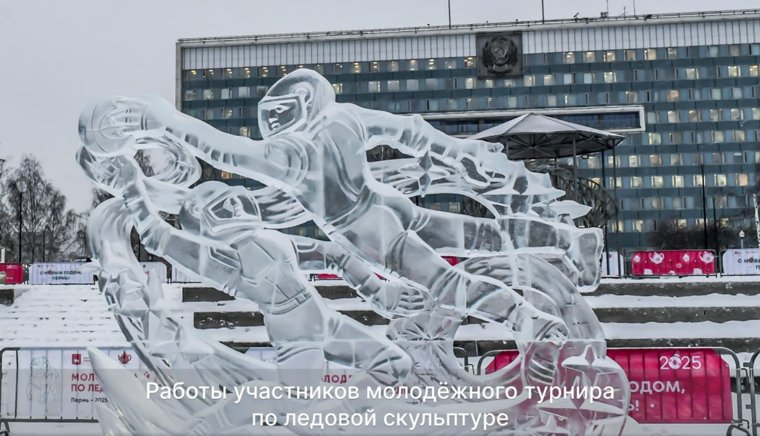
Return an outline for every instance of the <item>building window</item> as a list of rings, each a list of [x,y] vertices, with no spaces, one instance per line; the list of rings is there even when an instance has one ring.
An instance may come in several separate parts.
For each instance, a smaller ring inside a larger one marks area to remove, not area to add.
[[[243,78],[251,78],[252,73],[251,72],[251,68],[247,67],[243,68]]]
[[[574,74],[572,73],[565,73],[563,76],[563,83],[567,85],[568,84],[573,84],[574,82]]]
[[[733,99],[740,99],[743,97],[742,88],[737,87],[733,87],[732,89],[731,87],[731,94]]]
[[[588,62],[587,63],[591,62],[595,62],[596,59],[595,52],[591,51],[586,51],[584,54],[584,62]]]
[[[368,91],[371,93],[377,93],[381,91],[380,86],[380,82],[378,81],[369,81],[368,84]]]
[[[379,62],[375,61],[374,61],[370,63],[370,71],[373,72],[378,72],[380,71]]]
[[[750,65],[748,69],[748,75],[752,77],[758,77],[760,74],[760,66],[756,65]]]
[[[734,121],[741,121],[742,119],[742,112],[739,108],[734,108],[729,110],[731,120]]]
[[[592,84],[593,82],[593,73],[584,73],[583,78],[584,84]]]
[[[652,176],[651,181],[652,186],[656,188],[661,188],[665,185],[664,184],[663,176]]]
[[[716,46],[709,46],[708,49],[708,56],[711,57],[718,57],[719,55],[719,48]]]
[[[410,71],[414,71],[418,70],[418,67],[417,60],[413,59],[408,61],[408,70]]]
[[[699,122],[700,118],[699,115],[699,111],[694,109],[692,109],[688,111],[689,122],[695,123],[693,122]]]
[[[238,87],[238,98],[250,98],[250,87],[244,86],[242,87]]]
[[[445,60],[445,65],[447,69],[455,69],[456,67],[456,59],[449,58]]]
[[[342,74],[343,72],[343,68],[344,68],[342,63],[337,63],[333,65],[333,72],[336,74]]]
[[[465,68],[471,68],[475,67],[475,59],[472,57],[468,57],[466,58],[465,59]]]
[[[732,140],[735,142],[744,142],[746,139],[746,132],[743,130],[736,130],[732,131]]]
[[[715,186],[724,187],[722,186],[727,186],[727,176],[724,174],[715,174],[714,176],[714,180]]]
[[[744,173],[740,173],[736,174],[736,179],[735,181],[737,186],[748,186],[749,184],[749,178],[748,174]]]
[[[729,52],[730,56],[740,56],[741,54],[741,47],[738,45],[730,45],[729,48]]]
[[[544,80],[544,85],[549,86],[554,85],[555,83],[555,76],[552,74],[547,74],[543,76]]]
[[[392,60],[388,62],[388,70],[391,72],[398,72],[400,69],[400,64],[398,60]]]
[[[354,74],[361,73],[362,71],[362,63],[358,62],[354,62],[353,64],[352,71]]]
[[[429,59],[427,65],[427,69],[430,70],[434,70],[436,67],[436,63],[435,59]]]
[[[627,103],[637,103],[638,101],[638,94],[634,91],[625,91],[625,99]]]
[[[535,76],[533,75],[525,75],[524,78],[524,86],[534,86],[535,84]]]
[[[628,50],[624,50],[624,57],[625,61],[633,61],[637,60],[636,51],[637,50],[629,49]]]
[[[651,145],[661,145],[661,141],[662,141],[660,133],[648,133],[648,138],[650,146]]]
[[[684,177],[681,175],[676,175],[672,176],[672,183],[673,187],[680,188],[684,187]]]
[[[637,219],[633,221],[633,230],[637,232],[643,232],[644,230],[644,221],[640,219]]]
[[[214,93],[212,89],[204,89],[202,94],[204,100],[210,100],[214,99]]]
[[[740,70],[739,66],[733,65],[732,66],[728,66],[728,77],[733,78],[735,78],[740,76]]]
[[[615,72],[604,72],[603,74],[604,82],[607,83],[614,83],[616,80],[616,76]]]
[[[756,108],[752,108],[752,119],[755,120],[760,120],[760,108],[754,107]],[[758,139],[760,139],[759,137]]]
[[[678,58],[678,52],[676,48],[668,48],[667,51],[667,58],[670,59],[674,59]]]
[[[546,105],[549,107],[553,107],[557,106],[557,96],[555,95],[547,95],[546,100],[547,98]]]
[[[699,79],[699,72],[697,68],[691,67],[685,69],[686,73],[686,79],[690,80],[694,80]]]
[[[268,87],[266,86],[257,86],[256,89],[256,94],[257,98],[263,98],[266,94],[268,90]]]
[[[709,115],[710,121],[715,122],[720,121],[719,114],[719,110],[715,109],[710,109],[709,111]]]
[[[649,156],[649,160],[650,166],[659,166],[662,164],[662,160],[660,155],[656,154],[652,154],[650,155]]]
[[[400,84],[399,80],[391,80],[387,81],[387,88],[388,92],[399,92],[400,90]]]
[[[605,52],[604,53],[604,61],[607,62],[613,62],[616,60],[615,51],[607,51]]]
[[[343,83],[333,83],[332,85],[334,90],[336,94],[342,94],[343,92]]]
[[[638,167],[639,165],[639,160],[637,155],[630,155],[628,158],[628,166],[631,167]]]
[[[185,91],[184,100],[186,101],[190,101],[195,100],[196,96],[196,90],[187,90]]]
[[[668,89],[666,98],[668,102],[673,102],[678,101],[680,97],[680,94],[679,90],[669,90]]]
[[[250,137],[250,128],[248,127],[240,127],[239,132],[239,136],[248,137]]]
[[[670,123],[678,123],[679,121],[678,111],[674,111],[672,110],[667,112],[667,116],[669,124]]]
[[[575,56],[574,52],[565,52],[563,58],[565,64],[570,64],[575,63]]]
[[[220,94],[220,98],[224,100],[232,98],[231,97],[232,92],[231,88],[222,88]]]
[[[644,59],[647,60],[656,60],[657,58],[657,53],[656,49],[648,48],[650,49],[644,49]]]
[[[724,142],[724,133],[721,131],[713,131],[712,134],[712,141],[715,143],[720,143]]]
[[[638,188],[643,187],[643,181],[642,177],[638,176],[635,176],[631,177],[631,188]]]
[[[474,78],[470,77],[469,77],[465,79],[465,89],[473,89],[475,84]]]
[[[409,91],[418,91],[419,89],[419,83],[417,79],[407,79],[406,82],[406,90]]]
[[[485,88],[493,88],[494,86],[494,80],[492,79],[486,79],[482,81],[484,89]]]

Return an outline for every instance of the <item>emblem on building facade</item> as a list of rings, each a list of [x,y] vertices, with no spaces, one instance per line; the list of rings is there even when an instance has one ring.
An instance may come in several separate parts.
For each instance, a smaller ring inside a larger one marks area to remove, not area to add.
[[[486,34],[478,35],[476,40],[478,49],[478,76],[481,78],[489,78],[518,75],[522,75],[522,41],[520,33],[510,33],[506,34]]]

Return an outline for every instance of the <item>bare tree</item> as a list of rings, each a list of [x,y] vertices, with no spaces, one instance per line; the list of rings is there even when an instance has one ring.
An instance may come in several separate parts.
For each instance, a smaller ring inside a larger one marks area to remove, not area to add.
[[[12,247],[9,258],[17,261],[30,263],[43,260],[56,260],[62,255],[62,251],[72,236],[73,212],[66,209],[66,197],[46,179],[38,161],[31,156],[25,155],[19,164],[13,171],[9,171],[2,182],[3,190],[5,194],[3,204],[4,227],[9,230],[4,243]],[[17,259],[19,242],[21,246],[21,259]]]

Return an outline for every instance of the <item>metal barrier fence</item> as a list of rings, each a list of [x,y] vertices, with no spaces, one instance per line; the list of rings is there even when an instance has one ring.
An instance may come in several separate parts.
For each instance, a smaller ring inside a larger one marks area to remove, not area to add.
[[[706,365],[706,356],[700,355],[705,361],[693,359],[692,355],[680,355],[679,351],[687,350],[698,355],[701,349],[713,351],[719,356],[725,356],[730,360],[732,368],[727,368],[723,371],[724,377],[732,374],[731,389],[735,394],[735,400],[731,401],[731,391],[724,391],[729,386],[723,386],[724,397],[733,404],[717,404],[718,410],[722,409],[726,414],[721,415],[718,421],[727,415],[731,417],[726,432],[727,436],[739,434],[758,436],[757,431],[760,426],[757,420],[754,386],[754,378],[751,367],[747,368],[742,366],[738,357],[733,351],[726,348],[720,347],[702,349],[698,348],[675,348],[654,347],[644,349],[622,348],[608,349],[608,355],[619,354],[626,351],[656,353],[655,368],[660,368],[660,365],[668,365],[674,369],[679,368],[684,364],[693,366],[699,362],[699,369],[708,370],[701,365]],[[488,351],[478,359],[475,369],[475,375],[481,375],[500,368],[515,361],[517,357],[517,350],[510,349]],[[689,376],[690,387],[703,387],[705,392],[701,392],[701,399],[706,402],[711,401],[715,402],[715,390],[719,386],[707,386],[694,382]],[[745,380],[749,383],[750,389],[751,414],[749,419],[745,418],[743,391],[742,387]],[[695,420],[673,423],[698,424]],[[631,385],[644,386],[640,381],[632,381]],[[760,354],[759,350],[753,357],[750,366]],[[717,384],[725,384],[728,380],[722,380]],[[658,381],[662,386],[666,386],[666,382]],[[730,410],[726,411],[724,406],[730,406]],[[676,401],[674,397],[669,397],[670,401]],[[635,411],[631,409],[629,414],[633,415]],[[714,373],[716,368],[712,368],[710,373]],[[672,360],[674,356],[679,357],[674,361]],[[643,369],[637,374],[642,375]],[[661,424],[669,421],[660,421]],[[677,413],[683,412],[678,409]],[[702,410],[705,414],[709,412]]]
[[[94,407],[96,403],[107,403],[107,399],[101,389],[90,364],[87,352],[84,347],[48,347],[44,348],[22,347],[7,347],[0,350],[0,435],[10,435],[10,423],[97,423]],[[133,369],[135,373],[143,371],[140,360],[132,349],[123,347],[115,348],[107,347],[100,350],[119,361],[127,369]]]
[[[79,347],[52,347],[44,348],[22,347],[7,347],[0,350],[0,435],[10,436],[10,423],[97,423],[93,407],[97,402],[107,402],[92,371],[85,348]],[[659,353],[654,365],[660,365],[660,358],[672,366],[690,362],[695,369],[697,360],[692,357],[689,361],[685,352],[676,363],[667,354],[687,350],[694,354],[706,349],[720,355],[727,368],[724,375],[729,374],[732,379],[728,381],[735,396],[730,408],[732,413],[725,435],[743,434],[749,436],[758,436],[760,425],[758,418],[754,366],[760,355],[760,350],[754,353],[748,363],[742,366],[736,353],[726,348],[676,348],[655,347],[643,349],[620,348],[608,349],[608,353],[628,351],[646,353]],[[516,349],[492,350],[479,357],[475,365],[465,349],[456,347],[453,352],[457,358],[461,359],[465,370],[476,375],[486,374],[486,368],[496,357],[506,353],[515,355],[503,361],[507,364],[516,357]],[[140,373],[144,370],[139,359],[131,348],[108,348],[102,350],[121,362],[124,367]],[[748,386],[750,417],[745,417],[744,386]],[[704,359],[705,373],[707,363]],[[690,386],[702,386],[697,383]]]

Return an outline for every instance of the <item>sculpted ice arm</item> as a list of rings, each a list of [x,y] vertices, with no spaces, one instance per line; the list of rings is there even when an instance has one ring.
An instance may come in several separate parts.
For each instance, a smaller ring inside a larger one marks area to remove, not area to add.
[[[361,296],[383,311],[389,311],[397,315],[411,313],[424,308],[426,295],[423,290],[414,287],[398,280],[389,281],[380,279],[375,273],[361,258],[346,251],[335,243],[295,236],[291,238],[296,245],[300,267],[304,270],[325,270],[336,269],[346,282]]]
[[[422,156],[428,151],[445,159],[447,158],[457,160],[463,153],[475,156],[483,156],[488,152],[499,152],[504,148],[501,144],[481,141],[460,139],[452,137],[436,129],[428,123],[419,115],[404,116],[366,109],[361,109],[360,116],[370,138],[367,149],[371,149],[380,144],[388,145],[406,154],[418,157]]]
[[[281,180],[287,182],[302,165],[303,154],[299,148],[287,142],[259,141],[222,132],[203,122],[178,111],[163,99],[150,97],[138,99],[110,98],[96,103],[84,111],[80,119],[80,135],[86,147],[97,154],[123,153],[123,147],[130,139],[144,137],[149,138],[164,135],[181,143],[195,156],[206,161],[219,169],[261,179],[266,183]]]
[[[145,195],[145,189],[139,181],[128,184],[123,193],[125,203],[135,223],[135,227],[147,251],[153,254],[169,260],[172,264],[196,273],[204,279],[230,295],[234,295],[237,290],[235,286],[240,273],[241,263],[237,252],[228,246],[200,237],[194,236],[175,228],[161,219],[154,205],[150,203]]]

